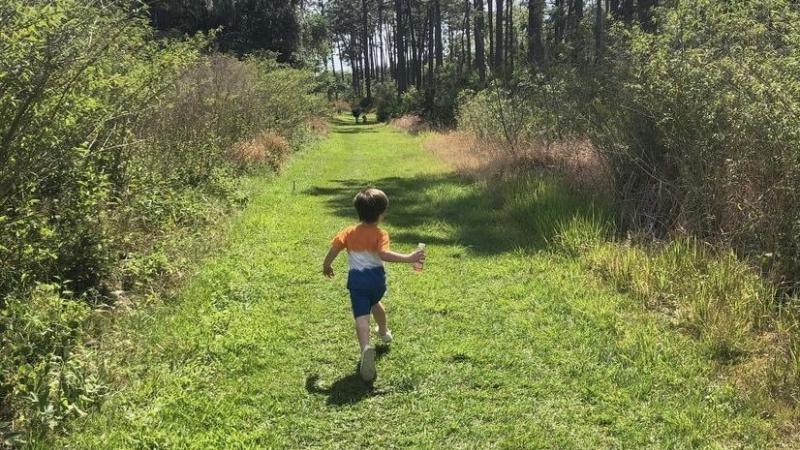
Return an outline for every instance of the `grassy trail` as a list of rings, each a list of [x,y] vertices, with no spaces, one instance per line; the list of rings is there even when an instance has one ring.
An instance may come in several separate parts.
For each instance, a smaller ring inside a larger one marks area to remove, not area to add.
[[[423,448],[718,448],[767,446],[774,433],[768,422],[746,406],[728,385],[713,377],[712,362],[693,341],[627,297],[604,287],[574,259],[549,249],[546,230],[526,225],[527,215],[540,211],[564,220],[590,212],[546,181],[530,181],[517,197],[503,198],[481,185],[460,180],[432,155],[421,149],[420,140],[381,125],[356,126],[337,121],[329,139],[301,155],[276,180],[261,181],[248,209],[237,219],[220,253],[209,258],[175,302],[129,319],[124,336],[115,336],[119,388],[101,408],[76,423],[74,432],[58,445],[70,448]],[[390,287],[386,303],[396,342],[378,360],[379,377],[371,390],[356,376],[357,349],[347,297],[345,257],[337,260],[335,281],[320,276],[320,264],[332,234],[355,220],[350,201],[357,189],[369,183],[384,189],[391,198],[387,224],[395,250],[410,251],[419,241],[428,243],[428,265],[421,275],[404,265],[388,266]]]

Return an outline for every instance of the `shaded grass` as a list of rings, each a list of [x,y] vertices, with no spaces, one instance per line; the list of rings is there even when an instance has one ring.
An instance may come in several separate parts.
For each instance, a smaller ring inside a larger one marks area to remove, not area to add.
[[[549,251],[564,225],[600,215],[588,202],[568,195],[550,179],[526,179],[505,189],[465,182],[420,147],[420,140],[380,125],[366,125],[364,133],[332,134],[327,142],[295,159],[279,179],[257,183],[252,203],[231,229],[227,248],[208,260],[174,303],[128,317],[113,341],[102,342],[118,390],[102,408],[76,423],[72,434],[53,446],[71,448],[619,448],[765,447],[775,435],[772,425],[728,384],[715,377],[713,360],[696,340],[676,330],[660,316],[643,309],[637,300],[604,287],[588,273],[580,259]],[[332,234],[354,221],[350,206],[356,188],[370,183],[386,189],[391,199],[387,227],[397,251],[409,251],[420,241],[430,243],[426,270],[418,275],[405,266],[389,266],[390,286],[386,303],[396,340],[378,364],[379,376],[373,387],[358,384],[353,376],[358,357],[344,282],[345,260],[336,261],[337,280],[331,282],[320,276],[318,268]]]
[[[516,250],[534,251],[548,248],[550,242],[558,235],[564,224],[573,220],[605,215],[603,207],[594,207],[592,201],[577,198],[565,189],[552,177],[529,176],[506,180],[469,181],[452,172],[401,177],[333,179],[328,187],[314,186],[303,193],[322,198],[330,213],[345,218],[353,218],[352,198],[355,192],[367,186],[377,186],[386,192],[392,204],[402,205],[402,208],[390,208],[385,221],[387,225],[402,230],[392,235],[393,242],[415,244],[421,242],[440,245],[460,245],[477,254],[491,255]]]

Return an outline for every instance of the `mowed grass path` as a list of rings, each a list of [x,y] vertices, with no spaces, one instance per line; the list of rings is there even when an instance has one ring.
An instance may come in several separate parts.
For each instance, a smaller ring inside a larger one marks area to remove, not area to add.
[[[355,126],[341,118],[328,140],[296,157],[279,178],[259,181],[251,204],[235,222],[219,253],[208,258],[174,302],[128,318],[110,350],[121,367],[113,370],[119,387],[101,408],[75,423],[75,430],[56,446],[72,448],[475,448],[698,448],[765,447],[773,436],[772,426],[737,397],[734,390],[713,375],[711,360],[696,343],[632,300],[605,287],[581,266],[580,261],[552,250],[539,230],[524,229],[524,216],[560,202],[554,186],[533,184],[520,198],[505,199],[480,185],[460,179],[421,146],[422,140],[381,125]],[[366,184],[384,188],[391,200],[386,226],[396,250],[411,251],[419,241],[428,243],[428,265],[421,275],[407,265],[388,266],[390,290],[385,301],[396,342],[382,352],[378,364],[379,376],[373,388],[363,385],[356,374],[357,348],[346,289],[346,257],[336,261],[337,278],[331,282],[320,275],[321,260],[334,233],[355,220],[350,200]],[[564,220],[589,212],[563,206]]]

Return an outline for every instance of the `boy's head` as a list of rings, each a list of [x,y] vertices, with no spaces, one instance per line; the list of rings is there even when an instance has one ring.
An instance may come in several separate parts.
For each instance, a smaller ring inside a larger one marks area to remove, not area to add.
[[[365,223],[377,223],[380,219],[381,215],[385,212],[388,206],[388,198],[384,192],[375,188],[368,188],[359,192],[354,199],[354,205],[360,220]]]

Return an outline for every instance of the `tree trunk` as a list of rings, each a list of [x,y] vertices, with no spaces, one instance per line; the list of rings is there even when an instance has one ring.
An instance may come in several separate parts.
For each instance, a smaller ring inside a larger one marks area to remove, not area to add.
[[[442,30],[442,24],[441,9],[440,0],[435,0],[434,5],[434,10],[435,15],[434,19],[435,33],[435,43],[436,65],[437,69],[443,65],[443,53]]]
[[[340,40],[336,39],[338,40],[336,42],[338,51],[340,66],[340,72],[341,82],[344,83],[345,81],[343,66],[343,53],[341,49],[341,45]]]
[[[387,27],[387,57],[389,65],[389,73],[391,77],[395,80],[397,80],[396,64],[396,60],[394,40],[394,35],[391,27]]]
[[[493,11],[493,0],[487,0],[487,5],[488,17],[487,17],[489,45],[488,44],[489,53],[489,57],[488,59],[489,65],[493,70],[494,66],[494,34]]]
[[[448,58],[450,63],[454,65],[455,57],[455,44],[452,27],[447,27],[448,37],[448,49],[449,47]]]
[[[595,61],[596,63],[600,62],[605,50],[605,44],[604,15],[601,0],[597,0],[595,12],[596,14],[594,28],[595,50]]]
[[[371,100],[372,96],[371,91],[371,77],[370,73],[371,69],[370,56],[370,45],[368,25],[368,19],[367,0],[362,0],[362,36],[363,42],[362,42],[364,57],[364,69],[366,92],[366,96],[367,100]]]
[[[504,16],[503,11],[503,5],[505,0],[496,0],[496,4],[495,47],[494,55],[495,61],[495,72],[499,74],[503,73],[504,39],[504,33],[503,20]]]
[[[507,0],[505,7],[506,7],[506,17],[505,44],[504,63],[507,74],[513,73],[513,58],[514,44],[513,21],[513,4],[512,0]]]
[[[564,40],[564,25],[565,15],[564,2],[567,0],[555,0],[555,8],[553,20],[554,20],[554,39],[556,43],[562,43]]]
[[[571,40],[575,41],[574,40],[578,33],[581,21],[582,21],[584,4],[583,0],[572,0],[570,5],[569,24]],[[577,51],[581,49],[576,49]]]
[[[528,7],[528,25],[527,29],[528,45],[528,56],[530,64],[537,69],[541,70],[544,64],[544,48],[542,39],[543,17],[545,4],[544,0],[529,0]]]
[[[405,55],[405,50],[406,46],[405,39],[405,30],[404,15],[403,0],[394,0],[395,6],[395,13],[396,23],[395,30],[397,70],[396,74],[398,89],[398,97],[402,95],[407,89],[407,67]]]
[[[335,81],[337,77],[336,73],[335,62],[335,57],[334,53],[333,46],[331,46],[331,51],[330,55],[331,67],[334,81]]]
[[[384,77],[385,67],[386,66],[384,56],[384,26],[383,13],[384,5],[383,0],[378,0],[378,25],[379,41],[380,63],[379,73],[380,81],[383,82],[385,81]]]
[[[432,5],[428,7],[427,22],[427,69],[426,92],[426,96],[428,100],[428,105],[432,105],[434,90],[434,55],[435,29],[434,25],[435,15],[435,6]]]
[[[610,12],[614,19],[618,19],[622,17],[622,10],[620,0],[607,0],[607,10]]]
[[[486,71],[484,33],[484,21],[483,0],[474,0],[474,8],[475,12],[474,23],[475,47],[475,65],[478,71],[480,82],[482,86],[485,83]]]
[[[630,25],[632,23],[634,15],[634,0],[623,0],[623,15],[624,21],[626,25]]]
[[[465,24],[464,31],[466,42],[466,61],[468,70],[470,70],[472,66],[472,53],[471,30],[471,4],[470,0],[464,0],[465,18]]]
[[[411,73],[413,81],[418,90],[421,86],[421,75],[420,52],[415,25],[413,21],[411,2],[410,0],[408,2],[408,21],[410,34],[412,62],[411,67],[412,73]]]
[[[649,33],[654,33],[656,30],[655,23],[653,19],[653,8],[659,5],[657,0],[639,0],[638,5],[638,18],[643,30]]]
[[[464,40],[464,34],[462,29],[459,35],[459,40],[460,50],[458,53],[458,57],[457,74],[460,76],[463,72],[463,66],[466,52]]]

